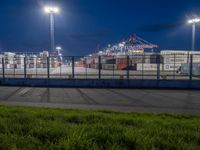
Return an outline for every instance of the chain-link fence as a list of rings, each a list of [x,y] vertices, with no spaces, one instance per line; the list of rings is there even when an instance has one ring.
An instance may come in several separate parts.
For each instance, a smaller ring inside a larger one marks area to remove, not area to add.
[[[190,55],[161,55],[156,53],[154,54],[141,54],[125,56],[93,56],[89,57],[71,56],[53,57],[55,56],[47,57],[27,56],[20,55],[11,57],[7,57],[3,56],[0,59],[0,78],[39,78],[74,79],[134,79],[143,80],[147,79],[158,80],[200,80],[200,55],[196,54]]]

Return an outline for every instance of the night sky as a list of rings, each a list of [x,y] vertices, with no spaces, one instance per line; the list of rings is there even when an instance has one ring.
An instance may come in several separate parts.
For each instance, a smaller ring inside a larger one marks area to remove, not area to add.
[[[132,34],[136,34],[150,42],[159,45],[159,49],[191,49],[191,25],[187,25],[187,20],[192,17],[200,15],[200,0],[120,0],[57,0],[53,1],[41,0],[0,0],[0,51],[20,51],[35,52],[50,49],[49,30],[49,20],[48,15],[43,12],[43,7],[48,4],[55,4],[61,8],[61,13],[56,16],[56,45],[61,45],[64,49],[66,55],[84,55],[93,52],[99,48],[102,48],[111,43],[115,43],[120,41]],[[196,49],[200,49],[200,24],[197,29]]]

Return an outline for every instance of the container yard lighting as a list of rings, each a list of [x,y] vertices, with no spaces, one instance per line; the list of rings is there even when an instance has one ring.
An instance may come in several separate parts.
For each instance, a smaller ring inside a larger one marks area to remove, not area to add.
[[[59,8],[57,7],[52,7],[46,6],[45,8],[44,6],[44,11],[49,14],[50,13],[59,13]]]
[[[44,8],[44,12],[48,14],[49,14],[50,18],[50,32],[51,46],[51,51],[54,52],[55,50],[55,30],[54,32],[55,29],[54,24],[55,26],[54,19],[54,14],[58,14],[60,11],[61,10],[57,7],[51,6],[47,6],[45,7]]]
[[[121,48],[121,52],[123,52],[123,48],[125,47],[125,42],[121,42],[121,44],[120,42],[118,46]]]
[[[192,24],[195,23],[199,23],[200,21],[200,19],[199,18],[195,18],[195,19],[188,20],[188,23]]]
[[[61,50],[62,49],[59,45],[58,47],[57,45],[56,50]]]
[[[57,46],[56,49],[57,53],[60,58],[61,63],[63,59],[61,51],[62,51],[62,47],[61,46]]]
[[[196,18],[188,20],[188,23],[191,24],[192,24],[192,50],[195,50],[195,33],[196,27],[196,23],[200,23],[200,18]]]

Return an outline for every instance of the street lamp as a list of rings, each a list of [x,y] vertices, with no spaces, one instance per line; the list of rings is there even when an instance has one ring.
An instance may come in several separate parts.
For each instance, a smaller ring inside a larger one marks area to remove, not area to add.
[[[55,30],[54,32],[55,28],[54,25],[55,27],[54,18],[54,14],[58,14],[60,11],[61,10],[57,7],[51,6],[47,6],[45,7],[44,8],[44,12],[48,14],[49,14],[50,18],[50,33],[51,47],[51,51],[54,52],[55,50]]]
[[[195,33],[196,27],[196,23],[199,23],[200,22],[200,18],[196,18],[188,20],[188,23],[191,24],[192,24],[192,50],[195,50]]]
[[[124,46],[125,48],[125,42],[121,42],[121,44],[120,42],[118,46],[120,47],[122,53],[123,51]]]
[[[63,48],[59,46],[58,47],[57,45],[56,50],[61,50]]]
[[[57,53],[57,55],[59,56],[61,63],[63,59],[61,51],[62,51],[62,47],[58,46],[56,47]]]

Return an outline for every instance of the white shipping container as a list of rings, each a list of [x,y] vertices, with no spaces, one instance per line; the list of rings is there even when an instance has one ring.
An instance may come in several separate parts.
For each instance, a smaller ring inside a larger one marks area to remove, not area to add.
[[[3,55],[0,55],[0,64],[2,64],[2,61]]]
[[[137,64],[137,71],[143,71],[141,70],[152,71],[156,71],[157,69],[157,64]],[[162,70],[162,64],[160,64],[160,70]]]
[[[193,55],[193,63],[199,63],[200,61],[200,55]]]
[[[117,65],[115,64],[102,64],[102,69],[107,70],[114,70],[112,69],[116,70],[117,69]]]
[[[6,69],[10,69],[10,64],[6,64],[5,67]]]
[[[165,72],[166,71],[171,71],[178,70],[181,65],[182,64],[174,64],[176,65],[172,64],[164,64],[164,68],[163,66]]]
[[[29,63],[29,68],[36,68],[36,64],[31,63],[30,65]]]
[[[187,55],[175,55],[177,56],[170,55],[166,55],[162,57],[164,58],[164,63],[169,63],[174,64],[174,62],[178,64],[182,63],[186,63],[190,60],[189,59]]]
[[[87,65],[88,64],[89,64],[93,62],[93,59],[89,58],[86,60]]]
[[[95,58],[94,61],[96,64],[99,62],[99,58]]]
[[[10,64],[10,69],[14,69],[14,64]]]
[[[175,55],[173,54],[181,55],[185,55],[189,54],[189,51],[187,50],[161,50],[160,53],[162,55]]]
[[[159,53],[163,56],[164,60],[164,63],[169,63],[174,62],[174,56],[175,58],[175,62],[178,63],[186,63],[190,61],[190,54],[193,54],[193,62],[200,62],[200,51],[193,51],[187,50],[183,51],[177,50],[164,50]]]
[[[24,66],[23,64],[17,64],[16,68],[17,66],[17,69],[21,69],[25,67]]]
[[[189,51],[189,54],[198,54],[199,56],[200,52],[199,50],[195,50],[197,51]]]

